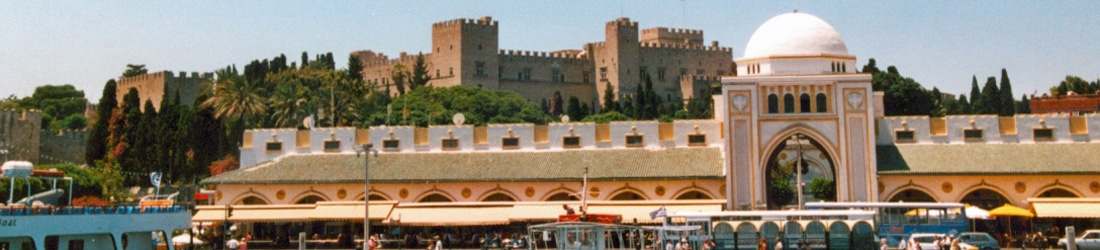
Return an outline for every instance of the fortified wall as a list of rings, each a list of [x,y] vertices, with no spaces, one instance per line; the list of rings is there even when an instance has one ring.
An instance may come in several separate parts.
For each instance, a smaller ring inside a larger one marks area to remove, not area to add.
[[[6,161],[11,160],[17,160],[28,161],[36,164],[39,163],[39,151],[41,124],[41,111],[37,110],[0,110],[0,151],[0,160]]]
[[[87,129],[71,130],[52,131],[44,130],[40,132],[40,164],[51,164],[70,163],[78,165],[85,164],[85,151],[89,133]]]
[[[180,97],[180,102],[185,105],[192,106],[203,88],[214,81],[214,75],[211,73],[205,73],[191,72],[189,76],[187,72],[181,71],[176,75],[169,71],[161,71],[138,76],[120,78],[118,82],[116,93],[117,102],[121,105],[124,96],[128,93],[131,88],[137,89],[141,100],[142,110],[146,101],[151,101],[154,107],[159,111],[161,102],[166,98],[172,98],[178,93]]]
[[[584,149],[613,149],[634,148],[654,150],[683,147],[721,147],[724,136],[720,122],[713,120],[678,120],[673,122],[641,121],[613,122],[608,124],[601,124],[585,122],[553,123],[545,125],[523,124],[491,124],[487,126],[449,125],[423,127],[401,126],[384,126],[361,129],[348,127],[316,128],[309,130],[281,129],[259,129],[246,131],[243,138],[240,161],[242,167],[246,167],[287,155],[332,153],[353,154],[359,146],[371,142],[382,154],[399,153],[456,153],[522,151],[533,152]]]

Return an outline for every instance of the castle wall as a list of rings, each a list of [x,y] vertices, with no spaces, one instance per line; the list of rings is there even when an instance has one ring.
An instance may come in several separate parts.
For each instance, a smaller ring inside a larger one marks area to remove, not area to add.
[[[89,131],[85,129],[79,130],[41,131],[40,142],[40,153],[41,155],[39,164],[51,164],[70,163],[79,165],[85,163],[85,151],[88,139]]]
[[[41,111],[35,110],[0,110],[0,150],[6,150],[8,153],[0,153],[0,161],[17,160],[28,161],[38,165],[40,152],[39,150],[41,125]]]
[[[191,72],[190,75],[182,71],[176,77],[171,71],[163,71],[137,76],[120,78],[116,92],[117,102],[121,105],[125,96],[131,88],[137,89],[141,102],[141,107],[143,110],[145,102],[150,101],[158,111],[161,103],[165,98],[173,98],[179,92],[181,105],[193,106],[195,100],[207,83],[212,83],[214,79],[212,74],[208,73],[200,74],[196,72]]]
[[[590,103],[597,103],[596,86],[585,79],[586,73],[592,66],[591,62],[585,57],[578,58],[566,53],[555,53],[523,51],[501,51],[500,60],[500,83],[498,89],[516,92],[529,101],[538,102],[544,99],[550,100],[555,92],[561,92],[563,101],[567,101],[570,96],[576,96],[582,101]],[[555,72],[559,73],[556,77]]]
[[[703,31],[699,30],[685,29],[680,29],[661,27],[651,28],[641,31],[641,43],[648,43],[671,44],[683,44],[688,45],[701,46],[703,42]]]

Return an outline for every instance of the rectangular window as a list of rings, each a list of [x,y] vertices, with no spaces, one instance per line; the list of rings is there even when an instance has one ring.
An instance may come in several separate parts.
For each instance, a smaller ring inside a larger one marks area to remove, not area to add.
[[[340,141],[336,140],[327,140],[323,142],[324,151],[327,152],[336,152],[340,151]]]
[[[641,79],[645,79],[643,78],[647,77],[647,68],[645,67],[640,67],[639,70],[639,78]]]
[[[900,131],[895,131],[895,141],[898,142],[914,142],[915,140],[915,132],[910,130],[911,131],[907,131],[899,130]]]
[[[475,62],[476,68],[476,75],[480,76],[484,76],[485,74],[484,67],[485,69],[485,63],[483,62]]]
[[[628,147],[643,147],[644,145],[643,135],[627,135],[625,139],[627,148]]]
[[[521,80],[528,81],[532,80],[531,79],[531,75],[532,69],[530,68],[524,68],[522,72],[521,73]]]
[[[1047,141],[1054,140],[1053,128],[1035,128],[1037,129],[1033,129],[1033,136],[1035,141]]]
[[[706,144],[706,138],[705,134],[698,134],[694,135],[688,135],[688,142],[689,146],[705,146]]]
[[[600,70],[599,75],[600,73],[600,78],[602,81],[606,81],[607,79],[607,68],[605,67],[601,67]]]
[[[383,140],[383,150],[399,150],[400,145],[400,141],[398,140],[392,139],[394,140]]]
[[[561,70],[558,68],[552,68],[551,71],[552,78],[552,82],[564,82],[564,78],[562,74],[561,75]]]
[[[454,76],[453,68],[449,68],[449,76]]]
[[[437,78],[441,77],[441,74],[439,69],[437,69],[436,72],[436,76]]]
[[[277,151],[282,151],[282,143],[280,142],[267,142],[265,146],[266,151],[272,152]]]
[[[658,80],[665,80],[665,73],[666,69],[664,68],[658,68],[657,75]]]
[[[442,149],[445,150],[455,150],[459,149],[459,140],[457,139],[442,139]]]
[[[577,148],[581,147],[581,137],[579,136],[566,136],[561,138],[561,147],[564,148]]]
[[[583,83],[590,83],[590,72],[588,71],[584,71],[583,70],[582,75],[583,80],[582,78]]]
[[[71,250],[83,250],[84,248],[84,240],[80,239],[75,239],[73,240],[69,240],[68,243],[68,249]]]
[[[518,149],[520,145],[519,144],[519,138],[511,137],[513,138],[502,138],[502,148],[505,149]]]
[[[964,129],[964,139],[968,141],[979,141],[983,140],[983,130],[981,129]]]

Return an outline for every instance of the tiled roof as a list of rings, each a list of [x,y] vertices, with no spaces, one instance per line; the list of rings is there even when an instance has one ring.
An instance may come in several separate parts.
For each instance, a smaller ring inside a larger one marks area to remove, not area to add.
[[[722,168],[722,154],[719,148],[700,147],[695,148],[676,148],[655,150],[645,149],[574,150],[539,152],[437,153],[400,153],[371,156],[371,181],[392,183],[423,182],[538,181],[573,181],[582,179],[584,166],[589,166],[589,180],[606,180],[724,179]],[[225,184],[358,183],[363,181],[364,171],[364,159],[353,154],[306,154],[287,156],[205,179],[202,184]]]
[[[941,175],[964,174],[1100,174],[1100,143],[1046,143],[1024,144],[1016,143],[994,144],[976,144],[922,144],[887,146],[877,146],[878,174],[883,175]]]

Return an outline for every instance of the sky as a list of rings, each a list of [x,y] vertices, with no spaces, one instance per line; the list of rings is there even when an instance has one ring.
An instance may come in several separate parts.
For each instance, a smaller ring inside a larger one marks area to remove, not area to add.
[[[979,84],[1007,69],[1015,95],[1045,93],[1068,75],[1078,75],[1091,82],[1100,78],[1100,1],[802,1],[775,3],[768,1],[454,1],[285,1],[64,1],[60,2],[6,1],[0,4],[0,97],[31,95],[37,85],[73,84],[93,102],[98,102],[105,82],[122,74],[128,64],[145,64],[150,71],[209,72],[235,63],[240,69],[251,60],[286,55],[290,61],[298,61],[303,50],[310,54],[333,52],[339,66],[345,67],[349,51],[372,50],[394,56],[402,52],[428,51],[431,43],[431,23],[453,19],[491,16],[499,22],[499,49],[546,51],[581,48],[582,44],[604,40],[604,23],[623,16],[639,22],[640,28],[667,27],[703,30],[706,45],[713,41],[732,48],[734,60],[743,56],[744,46],[758,26],[772,17],[795,10],[818,16],[831,24],[845,40],[849,53],[856,56],[860,67],[873,57],[881,69],[894,64],[903,75],[914,78],[927,88],[937,87],[946,93],[969,93],[972,75],[979,77]]]

